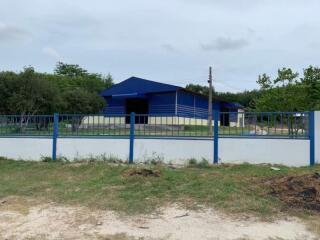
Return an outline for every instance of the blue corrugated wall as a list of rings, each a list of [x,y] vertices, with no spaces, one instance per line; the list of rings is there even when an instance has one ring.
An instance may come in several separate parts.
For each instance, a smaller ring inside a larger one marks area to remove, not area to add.
[[[181,90],[177,92],[177,109],[176,107],[176,92],[162,93],[154,93],[146,95],[149,105],[149,114],[160,115],[164,115],[171,116],[175,115],[177,110],[177,115],[187,117],[193,117],[206,119],[208,114],[208,101],[205,97]],[[125,105],[126,99],[124,98],[106,98],[107,104],[106,108],[104,110],[105,115],[126,114],[126,109]],[[220,110],[221,105],[218,101],[213,104],[213,110],[217,109]],[[230,116],[232,121],[236,121],[237,117],[236,112],[234,115]]]
[[[174,115],[175,113],[175,100],[176,96],[175,92],[169,92],[171,93],[166,93],[152,94],[148,95],[149,105],[149,113],[152,114],[170,115]]]
[[[107,102],[106,106],[103,110],[103,113],[107,115],[112,115],[123,114],[127,113],[125,111],[125,99],[110,98],[106,98],[106,102]]]
[[[208,99],[204,97],[188,92],[183,91],[179,91],[178,94],[178,115],[186,117],[193,117],[202,118],[206,119],[208,115]],[[214,107],[213,105],[213,109],[215,109],[215,106],[220,106],[220,104],[216,102]]]

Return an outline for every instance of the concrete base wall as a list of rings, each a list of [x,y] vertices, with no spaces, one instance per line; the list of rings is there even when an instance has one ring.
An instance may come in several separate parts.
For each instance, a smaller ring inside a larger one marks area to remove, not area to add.
[[[208,121],[207,119],[195,118],[186,117],[168,116],[149,116],[148,119],[148,124],[155,125],[175,125],[180,126],[187,125],[206,126],[208,125]],[[114,117],[92,116],[87,116],[82,119],[81,123],[81,127],[85,128],[89,126],[104,126],[116,124],[117,125],[122,125],[126,124],[125,117]],[[238,114],[238,118],[237,122],[234,122],[230,121],[230,126],[233,127],[238,127],[243,126],[244,122],[241,114]],[[213,123],[212,121],[212,127],[214,124]],[[219,127],[220,125],[220,120],[219,122]],[[142,122],[143,118],[141,118]]]
[[[185,164],[192,158],[199,160],[205,159],[211,162],[213,161],[213,140],[187,140],[165,139],[135,139],[134,156],[134,162],[144,162],[152,160],[160,160],[166,163]]]
[[[243,163],[245,162],[253,164],[267,163],[274,164],[281,164],[289,166],[308,166],[310,162],[310,154],[309,149],[310,145],[309,140],[270,139],[243,139],[221,138],[219,141],[219,163]],[[205,159],[212,163],[213,161],[213,151],[214,149],[212,140],[180,140],[146,139],[137,139],[135,142],[135,161],[143,162],[152,159],[160,159],[167,163],[172,163],[183,164],[187,163],[189,159],[193,158],[199,161]]]
[[[52,157],[52,139],[48,138],[0,138],[0,156],[20,160],[18,159],[29,160],[39,160],[43,157]]]
[[[310,159],[310,140],[274,139],[262,139],[254,138],[250,139],[242,138],[219,138],[219,163],[241,163],[246,162],[254,164],[264,163],[277,164],[281,164],[291,166],[308,166]],[[134,144],[134,162],[147,162],[152,160],[161,161],[166,163],[185,164],[192,158],[199,160],[205,159],[212,163],[213,161],[213,140],[205,139],[135,139]],[[67,157],[69,160],[102,156],[119,158],[127,162],[129,154],[129,139],[70,138],[59,138],[57,144],[57,156]],[[51,157],[52,151],[52,140],[45,138],[0,138],[0,156],[16,159],[33,160],[38,160],[46,156]]]
[[[87,138],[59,138],[57,146],[57,156],[61,156],[65,157],[69,159],[77,159],[102,156],[108,157],[112,157],[124,160],[124,161],[128,160],[129,152],[129,139],[98,139],[91,138],[93,139]]]
[[[310,163],[310,141],[308,140],[275,139],[247,139],[225,138],[221,138],[219,141],[219,163],[241,163],[246,162],[254,164],[266,163],[275,164],[281,164],[289,166],[308,166]]]

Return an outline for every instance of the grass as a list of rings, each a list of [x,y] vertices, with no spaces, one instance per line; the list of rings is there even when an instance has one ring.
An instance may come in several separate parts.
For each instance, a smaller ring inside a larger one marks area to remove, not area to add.
[[[280,167],[281,171],[272,171],[269,166],[261,166],[245,164],[239,165],[227,165],[209,166],[204,162],[200,164],[191,164],[187,167],[179,168],[171,168],[167,166],[157,165],[140,166],[120,164],[111,164],[103,162],[68,163],[58,162],[37,162],[15,161],[0,159],[0,199],[11,196],[29,197],[66,204],[87,206],[96,209],[109,209],[128,214],[147,213],[155,210],[159,207],[171,203],[178,203],[188,207],[206,206],[224,210],[230,213],[244,213],[264,218],[272,216],[285,209],[282,203],[267,194],[268,190],[261,183],[263,179],[280,175],[301,174],[308,172],[320,171],[320,167],[308,168],[296,168]],[[144,167],[154,170],[160,173],[159,177],[149,176],[131,176],[126,173]]]

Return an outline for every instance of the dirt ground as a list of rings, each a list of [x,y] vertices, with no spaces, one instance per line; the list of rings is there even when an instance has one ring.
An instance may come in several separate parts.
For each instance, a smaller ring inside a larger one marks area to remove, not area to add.
[[[241,219],[226,215],[211,209],[203,209],[199,211],[188,210],[180,208],[176,205],[172,205],[162,209],[157,213],[150,215],[145,215],[129,217],[120,216],[111,211],[92,211],[86,208],[64,206],[53,203],[37,203],[28,199],[9,198],[0,200],[0,239],[96,239],[122,240],[143,239],[190,239],[216,240],[221,239],[225,240],[262,239],[274,240],[272,239],[308,240],[320,239],[307,229],[303,222],[296,218],[281,219],[273,222],[261,222],[254,218],[245,218]]]
[[[320,212],[320,173],[316,173],[310,174],[306,174],[299,176],[289,176],[278,178],[271,179],[266,182],[272,188],[271,194],[274,195],[291,207],[308,209],[316,212]]]

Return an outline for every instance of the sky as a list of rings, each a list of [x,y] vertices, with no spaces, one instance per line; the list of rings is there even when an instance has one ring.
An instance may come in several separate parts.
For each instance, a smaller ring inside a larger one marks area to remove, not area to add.
[[[89,71],[104,74],[110,73],[117,83],[129,77],[134,76],[176,85],[183,86],[189,83],[207,85],[209,66],[213,66],[214,85],[216,90],[236,92],[257,88],[256,80],[259,74],[266,73],[274,77],[278,68],[290,67],[299,72],[310,65],[319,66],[320,60],[320,0],[146,0],[79,0],[75,1],[61,0],[0,0],[0,71],[4,70],[21,71],[24,66],[33,66],[37,71],[52,72],[58,61],[80,65]]]

